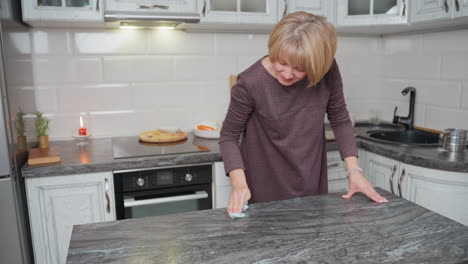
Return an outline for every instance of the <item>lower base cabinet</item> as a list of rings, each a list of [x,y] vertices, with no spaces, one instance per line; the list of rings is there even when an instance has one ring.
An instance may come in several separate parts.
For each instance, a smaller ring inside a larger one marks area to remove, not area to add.
[[[424,168],[404,163],[366,151],[365,156],[364,175],[370,181],[373,186],[380,187],[392,193],[451,219],[468,226],[468,173],[453,172]]]
[[[349,181],[347,177],[347,170],[344,163],[341,158],[339,151],[328,151],[327,154],[328,181],[328,193],[341,193],[345,194],[348,190]]]
[[[116,220],[113,180],[113,176],[111,172],[97,173],[60,176],[29,178],[25,180],[34,253],[35,263],[60,264],[65,263],[68,251],[69,243],[72,231],[74,225]]]

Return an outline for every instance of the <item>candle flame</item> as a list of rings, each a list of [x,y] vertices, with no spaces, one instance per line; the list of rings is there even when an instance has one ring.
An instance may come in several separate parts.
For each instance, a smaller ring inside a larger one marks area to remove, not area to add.
[[[83,128],[83,119],[81,115],[80,118],[80,128]]]

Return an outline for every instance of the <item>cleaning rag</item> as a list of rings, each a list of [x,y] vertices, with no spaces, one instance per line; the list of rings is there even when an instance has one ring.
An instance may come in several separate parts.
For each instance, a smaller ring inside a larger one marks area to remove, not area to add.
[[[247,203],[245,204],[244,205],[241,213],[230,213],[229,216],[234,219],[237,218],[243,218],[245,217],[245,213],[244,213],[249,207]]]

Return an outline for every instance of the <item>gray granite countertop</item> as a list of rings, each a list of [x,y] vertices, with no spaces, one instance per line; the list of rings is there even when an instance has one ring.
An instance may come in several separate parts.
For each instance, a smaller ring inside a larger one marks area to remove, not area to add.
[[[209,151],[194,153],[144,157],[123,159],[114,159],[112,149],[112,138],[90,139],[88,145],[83,147],[78,147],[75,141],[57,141],[51,142],[51,145],[59,146],[61,151],[61,163],[49,166],[37,167],[30,167],[26,165],[22,168],[22,173],[23,177],[37,177],[76,174],[119,170],[190,164],[220,161],[222,160],[217,139],[202,139],[189,135],[188,140],[197,146],[206,147]],[[381,155],[409,164],[427,168],[459,172],[468,172],[468,149],[462,152],[456,153],[450,153],[437,146],[427,147],[405,146],[393,144],[384,144],[368,140],[363,136],[370,127],[360,126],[355,128],[358,139],[358,146],[363,149]],[[332,141],[327,143],[327,149],[330,151],[338,149],[336,142]]]
[[[377,204],[358,193],[349,200],[344,200],[337,194],[331,194],[264,203],[252,204],[246,212],[246,219],[231,219],[224,209],[207,210],[188,213],[132,219],[101,223],[74,226],[68,253],[67,264],[119,263],[297,263],[461,263],[468,260],[468,228],[456,222],[382,190],[378,189],[390,202],[382,204]]]

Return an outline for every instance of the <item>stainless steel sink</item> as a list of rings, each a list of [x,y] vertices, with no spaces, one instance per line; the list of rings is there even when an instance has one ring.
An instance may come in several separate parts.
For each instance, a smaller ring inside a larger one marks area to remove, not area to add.
[[[376,130],[368,132],[368,136],[381,142],[394,143],[405,145],[438,145],[439,139],[439,135],[440,134],[421,130],[414,130],[392,131],[374,131]]]

